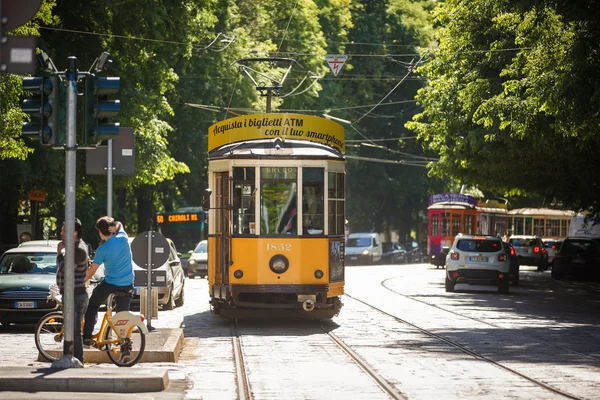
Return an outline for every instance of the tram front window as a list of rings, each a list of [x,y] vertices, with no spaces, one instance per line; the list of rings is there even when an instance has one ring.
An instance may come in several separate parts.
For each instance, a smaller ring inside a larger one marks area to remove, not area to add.
[[[261,205],[260,209],[261,219],[261,234],[268,234],[272,235],[285,234],[298,234],[297,213],[297,169],[284,167],[263,167],[261,170]]]

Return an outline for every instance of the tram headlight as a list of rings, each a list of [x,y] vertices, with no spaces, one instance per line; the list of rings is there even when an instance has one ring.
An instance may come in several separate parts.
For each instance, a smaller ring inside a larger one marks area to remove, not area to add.
[[[233,274],[235,278],[240,279],[243,277],[243,272],[240,270],[235,270]]]
[[[289,267],[289,262],[287,258],[285,256],[281,255],[275,255],[270,259],[269,264],[270,269],[275,273],[280,274],[286,272]]]
[[[314,275],[317,279],[321,279],[324,275],[323,271],[321,270],[316,270],[314,274]]]

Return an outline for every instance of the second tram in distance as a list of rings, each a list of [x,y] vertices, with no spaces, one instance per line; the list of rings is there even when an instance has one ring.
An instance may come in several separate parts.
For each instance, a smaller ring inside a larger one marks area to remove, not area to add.
[[[339,313],[344,286],[345,161],[344,156],[344,131],[342,126],[324,118],[295,114],[257,114],[227,119],[209,127],[208,156],[209,188],[205,193],[204,208],[209,208],[209,240],[208,276],[210,299],[213,312],[227,318],[239,318],[265,315],[300,316],[312,318],[331,318]]]

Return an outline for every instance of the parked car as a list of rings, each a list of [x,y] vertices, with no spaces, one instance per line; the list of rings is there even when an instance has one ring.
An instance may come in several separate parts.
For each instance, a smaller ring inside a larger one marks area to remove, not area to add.
[[[48,239],[44,240],[33,240],[27,241],[20,243],[18,247],[40,246],[42,246],[53,247],[55,251],[56,250],[58,245],[59,242],[60,244],[60,240],[55,240]]]
[[[172,240],[167,238],[169,245],[169,254],[166,262],[152,271],[164,271],[166,274],[166,282],[165,286],[158,286],[158,303],[164,310],[170,310],[176,307],[184,305],[185,295],[185,275],[181,264],[180,253],[178,253]],[[133,264],[135,277],[135,282],[134,295],[132,301],[135,304],[140,302],[140,297],[141,289],[146,286],[142,284],[148,280],[146,268],[139,266],[134,262]],[[129,238],[130,245],[134,238]]]
[[[540,237],[539,236],[523,235],[514,235],[509,238],[509,242],[514,248],[519,259],[520,265],[532,265],[537,266],[538,271],[543,271],[547,269],[549,265],[548,260],[548,253]]]
[[[552,265],[556,253],[560,247],[562,240],[553,239],[549,238],[543,238],[542,241],[546,250],[548,254],[548,261],[549,265]]]
[[[380,263],[383,251],[381,239],[379,233],[362,233],[350,233],[346,239],[345,254],[346,255],[345,260],[346,265],[359,265],[376,264]]]
[[[395,242],[387,242],[382,244],[383,252],[381,262],[383,264],[395,264],[406,263],[407,259],[407,253],[403,246],[399,243]]]
[[[510,263],[509,268],[509,275],[511,283],[516,286],[520,284],[520,266],[518,257],[514,248],[510,243],[503,242],[503,249],[508,253]]]
[[[559,251],[556,253],[552,270],[552,277],[555,279],[561,279],[567,275],[595,275],[596,278],[600,276],[600,239],[591,237],[568,237],[564,239]]]
[[[194,250],[189,252],[190,256],[187,265],[187,270],[186,272],[188,277],[193,278],[197,276],[201,278],[206,278],[208,271],[208,241],[204,240],[200,241]]]
[[[458,234],[455,238],[446,261],[446,269],[445,288],[446,292],[453,292],[456,284],[461,283],[484,285],[497,285],[499,293],[509,293],[509,287],[510,259],[500,238],[495,236],[479,236]]]
[[[56,302],[48,299],[50,285],[56,284],[57,259],[56,245],[28,245],[7,250],[0,259],[0,324],[5,325],[12,323],[35,323],[45,314],[58,308]]]
[[[421,247],[416,241],[407,242],[404,246],[407,251],[407,263],[419,263],[426,262],[427,257],[424,253],[425,247]]]

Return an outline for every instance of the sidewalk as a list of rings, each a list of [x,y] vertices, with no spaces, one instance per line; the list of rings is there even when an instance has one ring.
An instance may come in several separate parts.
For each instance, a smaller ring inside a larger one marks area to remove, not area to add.
[[[35,398],[46,398],[36,396],[41,392],[87,392],[110,393],[138,393],[161,392],[169,386],[169,377],[166,369],[139,368],[122,368],[115,366],[111,368],[96,368],[92,365],[87,365],[83,368],[52,369],[49,362],[48,367],[38,368],[31,367],[7,366],[0,367],[0,392],[4,392],[0,397],[6,398],[6,392],[21,392],[21,394],[12,393],[10,398],[18,399]],[[146,363],[159,362],[177,362],[183,345],[183,329],[158,329],[146,335],[146,348],[140,362]],[[95,349],[85,349],[84,354],[85,363],[110,363],[106,353]],[[37,393],[35,397],[31,397],[33,393]],[[54,395],[47,398],[57,397]]]

